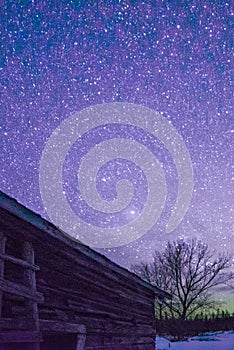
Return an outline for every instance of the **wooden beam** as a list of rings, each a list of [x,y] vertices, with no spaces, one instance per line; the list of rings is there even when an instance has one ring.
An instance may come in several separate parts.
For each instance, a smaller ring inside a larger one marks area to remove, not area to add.
[[[27,315],[31,316],[33,318],[33,322],[32,326],[35,331],[39,331],[39,318],[37,300],[27,300],[26,299],[25,304]],[[30,290],[31,288],[31,293],[36,293],[36,282],[35,271],[30,269],[26,269],[24,272],[24,281]],[[23,257],[28,264],[30,265],[34,265],[34,251],[31,243],[29,242],[24,242],[23,247]]]
[[[41,293],[34,291],[34,292],[29,288],[22,285],[17,284],[13,282],[1,279],[0,280],[0,291],[6,292],[12,294],[13,294],[36,301],[42,303],[44,300],[43,296]]]
[[[83,350],[85,349],[86,333],[84,334],[78,334],[77,337],[77,341],[76,350]]]
[[[42,340],[42,338],[40,332],[26,331],[8,331],[6,332],[0,332],[0,343],[11,343],[30,342],[28,343],[41,342]]]
[[[46,332],[46,331],[50,332],[63,333],[73,333],[86,334],[86,329],[85,325],[82,324],[70,323],[58,321],[42,320],[40,320],[40,328],[42,332]]]
[[[23,330],[31,329],[33,319],[29,317],[25,318],[26,317],[22,315],[22,316],[15,318],[5,318],[4,316],[0,322],[1,328],[5,330],[6,331],[11,331],[12,329]]]
[[[40,270],[39,266],[32,264],[31,264],[24,260],[16,258],[17,257],[10,256],[6,254],[0,253],[0,263],[2,259],[3,260],[8,261],[13,263],[24,267],[35,271],[39,271]]]

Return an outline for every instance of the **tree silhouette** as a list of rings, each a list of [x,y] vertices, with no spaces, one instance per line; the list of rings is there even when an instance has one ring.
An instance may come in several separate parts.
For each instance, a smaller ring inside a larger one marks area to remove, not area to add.
[[[162,289],[171,294],[171,299],[160,300],[156,299],[156,310],[160,319],[169,313],[170,317],[177,318],[186,319],[200,312],[207,310],[215,305],[210,293],[211,288],[229,282],[234,279],[234,273],[228,271],[232,264],[232,256],[225,253],[221,253],[217,254],[209,249],[208,245],[201,242],[195,239],[188,241],[180,240],[169,242],[163,252],[156,251],[154,255],[152,263],[143,263],[132,266],[132,270],[142,278],[152,284]]]

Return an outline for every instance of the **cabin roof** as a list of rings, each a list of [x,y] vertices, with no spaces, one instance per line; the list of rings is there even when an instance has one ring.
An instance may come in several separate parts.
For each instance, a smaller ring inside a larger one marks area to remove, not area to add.
[[[50,222],[43,218],[38,214],[32,211],[21,204],[6,194],[0,191],[0,206],[17,217],[31,224],[41,230],[56,238],[92,259],[100,263],[111,270],[115,272],[133,280],[137,283],[155,292],[156,295],[160,298],[170,298],[170,294],[154,286],[143,280],[135,274],[131,272],[125,268],[120,266],[109,259],[105,256],[95,251],[82,243],[72,239],[68,235],[61,231],[54,225]]]

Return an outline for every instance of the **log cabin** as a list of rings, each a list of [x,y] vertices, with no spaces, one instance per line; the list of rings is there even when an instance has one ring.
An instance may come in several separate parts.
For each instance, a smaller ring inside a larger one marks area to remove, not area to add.
[[[119,266],[104,256],[79,242],[73,240],[49,222],[0,191],[0,350],[87,350],[91,349],[116,350],[155,350],[156,327],[154,309],[154,303],[155,297],[164,298],[166,293],[142,280],[138,276]]]

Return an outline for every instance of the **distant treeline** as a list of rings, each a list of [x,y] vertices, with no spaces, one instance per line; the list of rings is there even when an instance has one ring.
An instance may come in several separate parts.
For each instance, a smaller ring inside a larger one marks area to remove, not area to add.
[[[201,333],[207,332],[222,331],[234,330],[234,315],[232,315],[228,314],[218,315],[218,317],[206,316],[203,318],[197,317],[194,319],[185,320],[177,319],[163,319],[157,320],[157,334],[162,336],[169,335],[177,339],[183,339],[188,337],[197,335]]]

